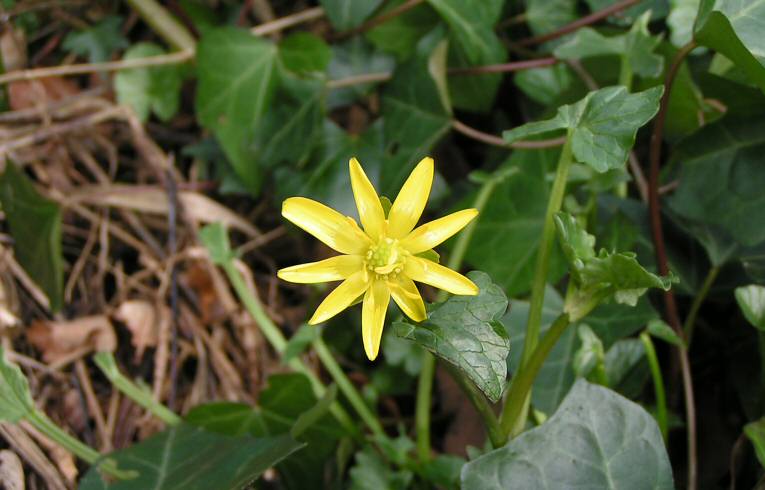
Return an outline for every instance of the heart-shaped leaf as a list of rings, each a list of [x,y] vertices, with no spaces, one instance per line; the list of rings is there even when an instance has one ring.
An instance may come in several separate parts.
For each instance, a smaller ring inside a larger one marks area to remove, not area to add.
[[[392,325],[397,335],[415,342],[463,371],[490,400],[495,401],[499,400],[505,387],[507,370],[506,359],[509,352],[509,341],[505,328],[500,321],[508,306],[507,298],[501,288],[493,283],[486,273],[474,271],[467,275],[480,289],[478,296],[453,296],[443,303],[436,306],[428,315],[428,319],[421,323],[397,322]]]

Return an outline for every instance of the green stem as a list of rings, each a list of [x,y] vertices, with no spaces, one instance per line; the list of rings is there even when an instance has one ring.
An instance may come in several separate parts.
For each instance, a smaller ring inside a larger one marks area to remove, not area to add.
[[[562,149],[559,159],[555,177],[548,201],[540,244],[538,251],[531,291],[529,312],[526,333],[520,367],[520,372],[524,371],[537,346],[539,335],[550,257],[554,242],[555,236],[554,216],[561,208],[566,186],[568,174],[572,162],[571,135],[569,131],[566,142]],[[529,405],[529,400],[523,400],[523,411],[526,415]]]
[[[422,359],[422,364],[418,384],[416,399],[415,418],[415,422],[418,456],[421,462],[426,462],[430,460],[431,453],[430,436],[430,417],[432,388],[436,361],[434,356],[427,351],[424,351]]]
[[[381,424],[378,419],[367,405],[335,359],[328,347],[324,342],[321,336],[317,336],[312,345],[322,363],[339,388],[375,436],[383,439],[387,437]]]
[[[279,329],[265,312],[260,302],[246,284],[242,275],[235,267],[233,261],[229,260],[220,264],[241,301],[249,313],[255,320],[263,334],[277,353],[282,354],[286,347],[287,341]],[[297,357],[288,361],[288,366],[308,377],[315,395],[319,398],[323,397],[326,392],[326,388],[319,378]],[[358,436],[358,429],[349,415],[338,402],[334,402],[330,407],[330,411],[346,430],[354,436]],[[370,425],[369,429],[375,432],[375,428]]]
[[[631,91],[633,75],[632,67],[629,60],[626,56],[622,56],[620,63],[620,71],[618,83],[623,86],[626,87],[627,91]],[[620,182],[616,189],[616,196],[626,199],[628,192],[627,182]]]
[[[432,391],[436,360],[430,352],[424,351],[422,357],[422,367],[420,372],[416,399],[415,420],[418,456],[421,461],[428,461],[430,457],[430,416]],[[485,181],[476,196],[473,206],[480,214],[484,209],[496,186],[510,176],[517,172],[517,168],[507,167],[497,171]],[[458,237],[447,264],[448,268],[455,270],[460,268],[469,244],[475,231],[477,220],[473,220],[462,232]],[[448,293],[442,290],[437,297],[437,301],[444,301]],[[458,379],[461,384],[469,381]]]
[[[115,387],[129,398],[149,411],[168,425],[178,425],[182,420],[178,415],[156,400],[149,391],[138,386],[123,375],[119,370],[116,364],[114,357],[111,353],[101,352],[94,356],[94,362]]]
[[[45,414],[39,410],[35,409],[24,417],[30,423],[38,430],[55,443],[89,464],[94,465],[100,461],[102,456],[99,452],[83,443],[77,439],[68,434],[51,420]],[[119,479],[128,479],[136,476],[134,472],[119,470],[114,460],[108,459],[104,459],[99,464],[99,469],[112,476]]]
[[[507,438],[500,427],[499,422],[491,405],[486,398],[474,384],[453,367],[449,366],[447,370],[455,380],[469,399],[483,420],[493,447],[497,448],[502,446],[507,442]]]
[[[656,417],[663,439],[667,442],[668,432],[668,422],[665,390],[663,378],[655,348],[649,333],[645,331],[641,333],[640,338],[643,344],[653,380],[656,402]]]
[[[147,24],[151,26],[153,30],[169,44],[179,50],[195,51],[196,41],[189,31],[164,7],[154,0],[127,0],[134,10],[135,9]]]
[[[509,435],[514,428],[519,426],[520,421],[526,418],[525,413],[528,408],[527,401],[530,397],[531,389],[534,381],[546,358],[570,322],[568,314],[562,313],[554,322],[536,347],[528,361],[512,380],[500,420],[500,424],[504,434]]]
[[[708,272],[700,289],[694,299],[688,314],[684,323],[683,329],[686,339],[686,348],[689,348],[691,343],[693,333],[697,317],[701,306],[708,295],[712,285],[716,279],[720,270],[719,266],[713,266]]]

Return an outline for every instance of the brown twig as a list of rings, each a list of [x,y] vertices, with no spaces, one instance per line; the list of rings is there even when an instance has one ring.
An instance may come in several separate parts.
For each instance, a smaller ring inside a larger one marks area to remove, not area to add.
[[[494,73],[512,72],[554,65],[559,61],[555,58],[551,57],[537,59],[520,61],[497,64],[467,67],[451,68],[446,71],[450,75],[472,75]]]
[[[398,6],[367,21],[355,28],[337,34],[333,37],[338,40],[344,39],[367,31],[387,21],[400,15],[424,2],[424,0],[407,0],[407,1]]]
[[[324,9],[320,7],[315,7],[293,14],[253,27],[250,32],[255,35],[262,36],[274,33],[296,25],[323,17],[325,14]]]
[[[692,41],[677,52],[667,73],[664,83],[664,92],[661,99],[658,113],[655,119],[650,144],[650,165],[648,189],[650,221],[658,269],[661,275],[666,276],[669,272],[668,261],[663,233],[661,213],[661,205],[659,197],[659,175],[661,163],[662,141],[670,94],[673,83],[681,64],[685,58],[696,46],[696,42]],[[688,439],[688,476],[687,489],[692,490],[697,489],[697,473],[696,422],[693,387],[687,349],[680,347],[678,351],[680,359],[684,391],[686,411],[686,420]],[[670,324],[682,339],[684,334],[673,291],[669,290],[663,294],[666,315]]]
[[[563,145],[566,139],[565,137],[555,138],[546,140],[528,141],[518,141],[509,144],[501,137],[486,133],[471,127],[457,120],[452,120],[452,127],[457,131],[464,135],[481,142],[494,146],[517,149],[541,149],[555,147]]]
[[[581,28],[595,23],[640,2],[642,0],[623,0],[608,7],[598,11],[565,25],[558,29],[549,33],[520,40],[516,44],[520,46],[527,46],[540,44],[551,40],[556,39]]]

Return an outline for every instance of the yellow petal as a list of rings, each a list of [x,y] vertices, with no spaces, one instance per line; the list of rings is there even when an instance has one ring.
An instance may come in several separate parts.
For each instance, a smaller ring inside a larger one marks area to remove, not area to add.
[[[364,298],[362,310],[362,335],[365,351],[370,361],[375,360],[378,354],[387,309],[390,299],[390,292],[385,282],[381,280],[374,280],[367,290]]]
[[[352,304],[360,295],[366,291],[369,285],[368,280],[369,276],[364,269],[353,274],[345,280],[327,296],[317,309],[308,323],[312,325],[324,322],[337,314]]]
[[[401,242],[401,246],[413,254],[420,253],[433,248],[447,239],[459,231],[478,215],[477,209],[465,209],[424,224],[420,226],[407,235]]]
[[[363,257],[359,255],[342,255],[316,262],[302,264],[289,267],[279,270],[277,276],[283,280],[295,283],[316,283],[343,280],[363,268]]]
[[[398,194],[390,210],[388,218],[389,223],[388,236],[395,238],[401,238],[407,235],[415,226],[419,220],[426,205],[432,185],[434,170],[433,158],[427,157],[422,159],[412,172]]]
[[[320,203],[310,199],[299,197],[293,197],[285,200],[282,209],[282,214],[285,218],[337,251],[346,254],[363,254],[371,244],[370,239],[361,230],[352,218],[347,217]]]
[[[388,285],[392,297],[401,310],[410,318],[414,321],[420,322],[426,319],[426,309],[417,287],[411,279],[399,276],[395,279],[388,281]]]
[[[383,235],[385,223],[385,215],[378,195],[356,158],[351,158],[349,162],[349,168],[352,188],[360,218],[362,224],[366,233],[375,240]]]
[[[415,281],[424,283],[447,291],[453,294],[462,295],[477,295],[479,290],[475,284],[466,277],[452,270],[431,261],[413,256],[406,259],[403,273],[411,279]]]

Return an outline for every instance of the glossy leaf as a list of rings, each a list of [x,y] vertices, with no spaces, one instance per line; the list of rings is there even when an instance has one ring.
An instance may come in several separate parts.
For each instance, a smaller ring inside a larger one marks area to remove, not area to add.
[[[739,287],[735,289],[735,298],[742,312],[750,324],[761,330],[765,330],[765,286],[753,284],[743,287]]]
[[[647,325],[647,330],[649,334],[670,344],[680,347],[684,347],[685,343],[673,329],[667,323],[660,319],[657,318],[650,321]]]
[[[332,54],[330,47],[319,37],[313,34],[306,32],[298,32],[285,37],[279,44],[279,57],[286,68],[297,73],[321,72],[325,71],[330,61]]]
[[[555,171],[559,150],[549,149],[545,150],[516,150],[500,169],[508,167],[517,168],[518,172],[495,187],[482,212],[476,220],[474,233],[465,257],[466,262],[474,267],[485,271],[512,296],[528,292],[534,272],[536,252],[539,246],[550,186],[547,173]],[[552,251],[548,276],[548,282],[556,282],[565,273],[565,261],[557,246]],[[467,198],[465,205],[471,201]]]
[[[608,350],[605,355],[604,361],[606,378],[608,382],[608,386],[615,390],[619,391],[626,396],[635,397],[639,395],[639,392],[626,394],[623,390],[628,387],[626,385],[630,378],[630,375],[638,369],[645,356],[645,349],[640,339],[630,338],[620,340],[613,344]]]
[[[463,371],[490,400],[495,401],[499,400],[505,387],[507,370],[506,359],[509,352],[509,341],[505,328],[500,321],[508,306],[508,301],[500,287],[492,283],[490,277],[483,272],[475,271],[467,275],[480,289],[478,296],[453,296],[443,303],[436,306],[428,315],[428,319],[421,323],[396,322],[393,326],[397,335],[415,342]]]
[[[358,26],[372,14],[382,2],[382,0],[319,0],[334,28],[340,31],[348,30]]]
[[[255,438],[244,435],[235,437],[222,435],[184,423],[166,430],[132,446],[109,455],[124,471],[137,471],[139,476],[133,479],[106,483],[95,468],[90,470],[80,484],[80,490],[143,490],[147,489],[164,490],[176,489],[201,490],[212,488],[223,490],[237,490],[257,479],[266,470],[305,445],[286,435],[274,437]]]
[[[703,0],[700,5],[695,24],[695,39],[701,44],[711,48],[724,55],[746,73],[750,80],[765,91],[765,38],[762,34],[763,24],[765,20],[765,0],[752,0],[748,1],[732,0]]]
[[[160,120],[167,121],[175,115],[179,106],[181,85],[183,80],[182,68],[175,65],[165,65],[167,66],[146,67],[120,71],[115,76],[114,84],[118,102],[130,106],[141,121],[145,121],[152,111]],[[138,59],[165,54],[164,50],[156,44],[145,42],[133,45],[124,53],[123,60]]]
[[[16,423],[35,409],[35,405],[30,393],[28,381],[18,366],[7,360],[4,349],[0,345],[0,422],[7,422]]]
[[[662,73],[664,57],[653,52],[661,40],[660,36],[652,36],[648,30],[648,23],[651,12],[647,12],[638,19],[627,33],[608,37],[604,36],[594,29],[586,27],[578,30],[568,41],[555,48],[554,52],[555,56],[561,59],[582,59],[600,56],[615,55],[621,58],[621,63],[627,63],[631,71],[643,77],[657,77]]]
[[[587,378],[594,370],[604,372],[605,352],[601,341],[588,325],[584,324],[580,324],[577,331],[580,342],[580,348],[574,353],[573,363],[574,371],[577,376]],[[597,380],[597,375],[592,379]]]
[[[525,14],[529,26],[534,34],[544,34],[555,30],[577,19],[576,6],[575,0],[526,0],[527,7]]]
[[[370,73],[387,73],[393,70],[395,63],[393,56],[375,49],[361,37],[356,37],[346,42],[331,46],[332,56],[327,69],[329,78],[333,80],[340,80]],[[348,105],[371,92],[377,83],[359,83],[346,87],[334,88],[327,94],[327,104],[329,109]]]
[[[48,298],[51,310],[55,312],[62,308],[63,296],[63,282],[62,231],[62,216],[60,207],[54,202],[40,195],[25,174],[11,161],[6,161],[4,173],[0,177],[0,202],[14,243],[13,247],[15,258],[33,280],[42,290]]]
[[[431,31],[439,23],[440,17],[429,5],[422,3],[392,18],[368,31],[366,37],[378,50],[395,55],[398,59],[403,61],[415,53],[417,44],[424,34]],[[382,9],[381,14],[401,6],[406,0],[387,1]]]
[[[608,389],[579,380],[575,385],[556,413],[541,426],[523,433],[506,445],[466,464],[462,472],[462,488],[478,488],[485,490],[516,488],[531,490],[555,488],[642,489],[669,490],[673,488],[672,471],[660,432],[652,416],[641,407]]]
[[[278,50],[271,42],[255,37],[246,31],[232,28],[221,28],[209,32],[200,39],[197,51],[197,70],[198,82],[196,98],[196,111],[200,124],[213,132],[223,148],[234,169],[250,191],[255,193],[259,191],[263,176],[261,169],[253,163],[253,149],[251,145],[258,119],[269,109],[275,90],[277,81],[276,69]]]
[[[503,133],[503,138],[510,143],[533,136],[557,131],[563,129],[570,131],[572,151],[576,161],[587,164],[599,172],[622,167],[626,161],[628,154],[634,143],[637,130],[656,115],[663,88],[657,87],[631,95],[623,86],[604,88],[587,94],[585,98],[574,104],[561,106],[554,118],[544,121],[528,123]]]

